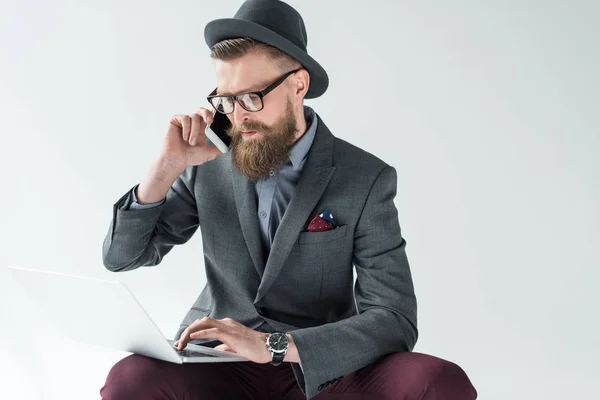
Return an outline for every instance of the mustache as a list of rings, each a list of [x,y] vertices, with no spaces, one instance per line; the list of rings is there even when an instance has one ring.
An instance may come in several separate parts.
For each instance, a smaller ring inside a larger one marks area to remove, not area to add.
[[[242,134],[242,132],[252,131],[263,132],[269,131],[270,127],[264,124],[257,122],[249,122],[244,124],[238,125],[233,125],[228,128],[225,132],[230,136],[238,136]]]

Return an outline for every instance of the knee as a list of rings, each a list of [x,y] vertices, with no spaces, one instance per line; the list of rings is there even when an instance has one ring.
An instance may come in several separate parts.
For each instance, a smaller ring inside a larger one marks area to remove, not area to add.
[[[464,400],[473,400],[477,398],[477,393],[475,389],[463,369],[455,363],[436,357],[424,354],[410,352],[412,353],[398,353],[392,356],[389,361],[398,365],[397,372],[410,374],[410,382],[406,382],[413,389],[408,392],[420,393],[423,400],[433,399]]]
[[[113,400],[124,399],[143,398],[144,389],[152,386],[152,380],[156,379],[160,361],[136,354],[133,354],[124,358],[115,364],[108,373],[105,384],[100,391],[102,399]]]
[[[477,393],[470,380],[463,369],[455,363],[435,357],[431,357],[424,374],[426,382],[423,382],[428,390],[427,391],[432,393],[432,398],[458,399],[473,400],[477,398]]]

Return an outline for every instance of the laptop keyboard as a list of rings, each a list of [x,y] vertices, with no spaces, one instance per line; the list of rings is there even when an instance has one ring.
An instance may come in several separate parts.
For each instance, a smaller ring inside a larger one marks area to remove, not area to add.
[[[173,340],[168,340],[168,341],[174,349],[180,356],[185,357],[212,357],[219,358],[219,356],[204,353],[200,352],[187,348],[182,350],[178,350],[174,345],[175,341]]]
[[[175,349],[178,354],[183,357],[214,357],[218,358],[219,356],[203,353],[193,350],[187,349],[179,350]]]

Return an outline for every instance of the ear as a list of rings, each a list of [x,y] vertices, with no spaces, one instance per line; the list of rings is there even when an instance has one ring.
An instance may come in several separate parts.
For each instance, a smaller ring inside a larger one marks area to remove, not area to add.
[[[302,102],[308,90],[310,82],[310,77],[306,69],[302,69],[294,74],[293,83],[294,90],[293,94],[295,102]]]

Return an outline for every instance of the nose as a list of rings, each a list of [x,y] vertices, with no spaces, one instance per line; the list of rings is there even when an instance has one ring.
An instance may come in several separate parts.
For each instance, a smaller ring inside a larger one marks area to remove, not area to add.
[[[242,124],[250,121],[250,112],[246,110],[242,107],[238,104],[235,104],[235,106],[234,110],[232,114],[232,123],[235,125],[240,125]]]

